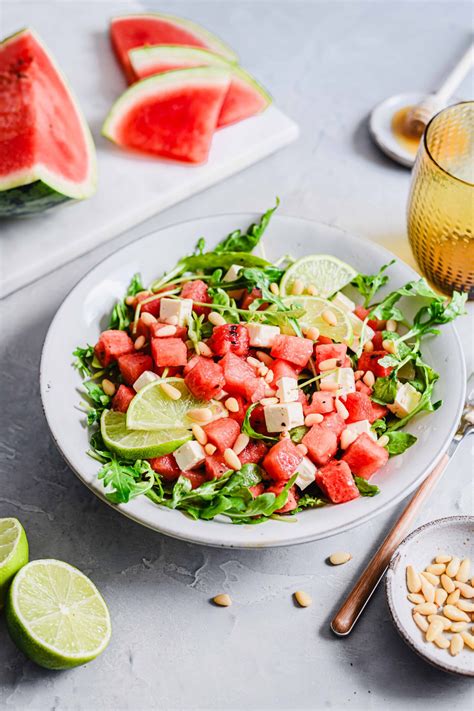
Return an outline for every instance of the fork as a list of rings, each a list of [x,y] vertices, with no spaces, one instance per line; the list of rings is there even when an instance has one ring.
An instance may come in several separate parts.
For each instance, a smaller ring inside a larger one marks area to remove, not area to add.
[[[395,550],[411,529],[412,524],[422,505],[431,493],[440,479],[448,463],[463,439],[474,432],[474,372],[468,379],[466,401],[458,428],[446,452],[437,465],[419,488],[406,507],[361,575],[346,599],[331,622],[331,629],[337,636],[347,636],[352,630],[384,575]]]

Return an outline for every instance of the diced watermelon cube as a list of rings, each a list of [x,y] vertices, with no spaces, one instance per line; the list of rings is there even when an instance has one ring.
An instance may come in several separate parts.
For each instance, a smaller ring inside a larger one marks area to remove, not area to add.
[[[365,384],[362,380],[358,380],[355,384],[356,390],[357,392],[365,394],[369,396],[373,393],[373,389]]]
[[[116,411],[124,413],[127,411],[131,401],[136,394],[133,388],[129,387],[125,385],[121,384],[117,390],[113,398],[112,403],[112,409]]]
[[[379,364],[379,360],[388,355],[387,352],[383,350],[381,351],[363,352],[358,361],[358,369],[360,370],[373,372],[376,377],[385,377],[389,375],[393,369],[392,367],[385,367]]]
[[[299,496],[295,486],[294,486],[289,489],[286,503],[279,509],[274,513],[283,514],[293,510],[297,508]],[[285,482],[278,482],[267,488],[266,493],[274,493],[276,497],[281,493],[285,485]]]
[[[167,323],[157,322],[150,327],[150,333],[153,338],[158,337],[159,332],[164,328],[169,326]],[[187,328],[183,326],[176,326],[176,331],[173,337],[179,339],[183,339],[187,338]]]
[[[270,367],[274,374],[273,383],[276,384],[278,380],[284,377],[289,377],[297,379],[299,373],[301,369],[297,367],[293,364],[285,360],[279,359],[275,359]]]
[[[343,401],[345,406],[349,413],[349,416],[346,421],[347,424],[362,420],[370,420],[372,413],[372,403],[368,395],[362,392],[353,392],[348,394]]]
[[[313,352],[313,343],[310,339],[302,338],[297,336],[279,335],[275,340],[270,352],[272,357],[284,359],[301,367],[306,366],[310,357]]]
[[[238,455],[240,460],[242,464],[253,463],[258,464],[261,460],[267,453],[267,448],[263,441],[250,440],[250,441],[243,451]]]
[[[384,330],[386,326],[386,321],[377,319],[369,319],[367,323],[370,328],[377,331]],[[366,318],[370,312],[370,309],[367,309],[360,305],[355,308],[354,312],[356,316],[362,320]]]
[[[102,332],[94,349],[95,354],[102,365],[107,367],[121,356],[135,352],[133,342],[129,336],[125,331],[117,330],[107,330]]]
[[[262,291],[254,287],[251,292],[245,292],[244,297],[243,295],[241,306],[242,309],[248,309],[255,299],[262,297]]]
[[[327,464],[316,472],[316,483],[325,495],[335,504],[343,503],[358,498],[360,494],[356,486],[349,467],[346,462],[342,461],[333,460]]]
[[[161,297],[157,294],[151,301],[147,301],[147,303],[142,303],[140,310],[141,313],[149,313],[155,317],[159,317],[160,309],[160,301]],[[151,298],[151,295],[149,295],[144,297],[145,300]],[[139,296],[137,301],[143,301]]]
[[[388,413],[388,408],[378,403],[371,401],[372,412],[369,418],[368,418],[370,423],[374,422],[378,419],[383,419]]]
[[[187,478],[191,483],[193,490],[197,488],[203,484],[207,479],[205,475],[201,473],[193,471],[185,471],[180,474]]]
[[[333,343],[332,339],[326,336],[320,335],[318,339],[317,340],[317,345],[329,344],[333,344]]]
[[[249,490],[254,498],[256,498],[262,494],[263,494],[265,490],[265,485],[261,482],[259,482],[259,483],[253,486],[249,487]]]
[[[314,424],[302,439],[303,444],[305,444],[308,450],[308,456],[317,466],[321,466],[327,463],[336,453],[338,446],[338,439],[333,430],[323,427],[319,424]]]
[[[209,341],[209,345],[215,354],[223,357],[226,353],[231,352],[239,356],[244,356],[248,355],[249,347],[249,332],[245,326],[238,324],[225,324],[214,328],[213,333]]]
[[[372,339],[372,343],[374,347],[374,351],[378,351],[383,350],[382,344],[384,339],[383,335],[383,331],[376,331]]]
[[[343,344],[320,344],[315,347],[316,364],[319,372],[319,364],[324,361],[330,359],[338,359],[337,367],[350,367],[350,360],[347,356],[347,345]]]
[[[334,432],[338,440],[346,425],[344,420],[337,412],[333,412],[324,416],[324,421],[319,425],[324,429]]]
[[[240,428],[238,423],[229,417],[227,418],[221,418],[207,424],[204,428],[210,443],[216,446],[217,450],[222,453],[228,448],[231,448],[240,432]]]
[[[258,402],[264,396],[265,390],[265,384],[262,379],[256,377],[254,369],[242,358],[229,351],[220,362],[224,372],[225,382],[225,390],[232,395],[241,395],[246,399],[252,402]]]
[[[119,368],[123,379],[127,385],[132,385],[140,376],[143,372],[153,369],[153,362],[151,356],[137,353],[127,355],[123,355],[118,360]]]
[[[184,366],[187,362],[187,349],[185,344],[181,339],[173,337],[165,337],[161,338],[153,338],[151,344],[153,359],[157,367],[174,366]]]
[[[177,479],[181,473],[181,471],[173,455],[171,453],[166,455],[160,456],[149,460],[150,465],[154,471],[160,474],[165,481],[173,481]]]
[[[388,461],[389,456],[387,451],[384,447],[380,446],[366,433],[362,433],[348,448],[342,458],[347,464],[355,475],[368,479]]]
[[[290,438],[286,438],[273,445],[266,455],[263,461],[263,468],[270,478],[276,481],[287,481],[295,472],[303,457]]]
[[[195,365],[186,375],[184,379],[186,385],[196,398],[206,400],[210,400],[217,395],[224,386],[225,382],[223,370],[220,365],[208,358],[199,357]]]
[[[220,478],[223,474],[229,470],[229,467],[221,454],[214,454],[214,455],[206,457],[205,462],[205,467],[208,480],[209,479],[213,479]]]
[[[334,396],[329,392],[323,391],[313,392],[311,403],[304,407],[304,412],[305,416],[309,414],[327,414],[334,411],[335,405],[335,401]]]
[[[208,288],[205,282],[199,279],[197,280],[190,281],[183,285],[181,293],[181,297],[191,299],[196,302],[211,303],[211,299],[208,294]],[[199,315],[207,313],[211,310],[207,307],[193,305],[193,310]]]
[[[253,429],[258,433],[268,435],[268,431],[266,427],[266,422],[264,414],[264,407],[261,405],[257,405],[252,411],[250,417],[250,423]]]

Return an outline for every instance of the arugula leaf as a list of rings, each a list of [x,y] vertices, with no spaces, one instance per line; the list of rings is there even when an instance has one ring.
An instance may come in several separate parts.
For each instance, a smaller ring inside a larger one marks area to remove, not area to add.
[[[372,400],[380,404],[393,403],[397,394],[397,381],[395,377],[391,376],[385,377],[378,377],[375,382],[373,392],[371,396]]]
[[[204,252],[206,253],[184,257],[177,263],[180,268],[180,273],[188,272],[196,272],[199,270],[215,270],[219,268],[225,270],[229,269],[234,264],[246,267],[266,267],[270,264],[262,258],[255,255],[243,252],[228,252],[220,254],[213,252]]]
[[[375,318],[384,320],[391,319],[398,321],[403,321],[404,317],[400,310],[395,306],[402,297],[414,297],[419,296],[428,298],[432,298],[437,300],[441,298],[435,293],[424,279],[416,281],[412,281],[387,295],[377,306],[373,308],[369,314],[370,318]]]
[[[351,284],[356,287],[364,298],[364,307],[367,308],[378,290],[388,282],[389,278],[388,276],[384,274],[385,270],[393,264],[396,260],[393,260],[387,264],[382,266],[378,273],[374,275],[369,275],[359,274],[352,280]]]
[[[140,275],[137,273],[133,275],[127,290],[125,298],[123,300],[117,302],[113,308],[110,318],[108,328],[110,329],[123,330],[127,330],[133,319],[133,309],[125,303],[125,299],[128,296],[134,296],[138,293],[144,290]]]
[[[275,207],[268,210],[263,214],[259,222],[251,225],[248,229],[246,234],[242,234],[240,229],[234,231],[218,244],[214,251],[217,254],[222,254],[228,252],[250,252],[256,247],[260,240],[270,221],[273,214],[279,205],[279,200],[277,197]]]
[[[419,339],[423,336],[430,334],[436,335],[440,332],[434,326],[442,325],[450,322],[459,316],[466,313],[464,308],[467,298],[467,293],[453,292],[451,300],[447,302],[441,297],[437,297],[431,301],[428,305],[422,307],[417,313],[414,318],[412,327],[401,339],[408,340],[414,338]]]
[[[297,444],[301,442],[303,438],[309,430],[310,428],[303,425],[294,428],[289,431],[290,437],[293,442]]]
[[[387,424],[385,420],[386,419],[377,419],[372,423],[371,428],[377,435],[377,436],[381,436],[386,430],[387,428]]]
[[[292,514],[296,514],[302,511],[307,508],[318,508],[327,505],[328,502],[322,498],[318,496],[314,496],[309,494],[303,494],[299,499],[297,508],[290,512]]]
[[[409,433],[394,431],[386,433],[389,438],[389,442],[386,446],[390,456],[394,456],[402,453],[417,441],[417,437]]]
[[[87,345],[86,348],[78,347],[74,350],[72,355],[76,357],[73,365],[80,373],[83,377],[90,376],[94,373],[91,368],[92,359],[94,358],[94,347],[90,345]]]
[[[365,479],[361,477],[354,476],[354,480],[357,487],[361,495],[367,497],[372,497],[380,493],[380,489],[376,485],[372,485]]]
[[[108,407],[111,401],[111,397],[105,394],[102,387],[93,381],[87,381],[83,383],[87,394],[87,399],[96,407],[90,407],[87,414],[87,422],[89,426],[99,421],[103,411]]]
[[[106,487],[111,486],[113,490],[105,494],[107,499],[113,503],[126,503],[136,497],[149,491],[153,486],[155,482],[154,473],[149,463],[144,460],[137,460],[132,464],[123,462],[113,455],[111,460],[103,464],[98,473],[98,478],[101,479]]]
[[[275,442],[279,441],[278,438],[262,434],[254,430],[250,422],[251,415],[253,411],[259,404],[258,402],[251,405],[247,410],[241,429],[242,433],[247,434],[251,438],[258,439]]]

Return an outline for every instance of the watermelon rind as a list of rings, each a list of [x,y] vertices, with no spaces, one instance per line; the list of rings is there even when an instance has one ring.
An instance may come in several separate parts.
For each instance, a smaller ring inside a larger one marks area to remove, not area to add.
[[[264,87],[250,74],[240,66],[209,50],[187,46],[179,45],[151,45],[130,50],[128,53],[133,70],[138,74],[140,68],[149,64],[160,57],[168,59],[175,57],[177,60],[202,61],[205,66],[212,66],[221,67],[250,86],[261,95],[265,102],[262,111],[272,103],[272,97]]]
[[[32,215],[73,199],[78,200],[89,198],[96,191],[97,181],[97,164],[95,146],[90,130],[77,101],[62,71],[48,50],[35,31],[29,28],[25,28],[0,42],[0,50],[8,44],[13,42],[23,34],[30,34],[46,54],[54,70],[64,85],[74,109],[77,114],[86,146],[89,170],[85,179],[78,183],[65,178],[60,174],[39,163],[9,175],[0,177],[0,216]]]
[[[143,100],[150,96],[158,97],[161,91],[165,91],[171,86],[197,86],[208,83],[209,80],[227,82],[229,78],[229,73],[217,67],[194,67],[196,68],[183,69],[167,72],[146,78],[130,86],[113,105],[102,127],[102,135],[116,143],[116,129],[125,114]]]
[[[234,63],[238,62],[238,56],[235,51],[214,34],[200,25],[186,18],[183,18],[168,14],[162,13],[139,13],[128,15],[118,16],[111,18],[111,24],[118,21],[145,18],[158,18],[183,27],[202,39],[205,44],[216,53],[224,57],[229,61]]]

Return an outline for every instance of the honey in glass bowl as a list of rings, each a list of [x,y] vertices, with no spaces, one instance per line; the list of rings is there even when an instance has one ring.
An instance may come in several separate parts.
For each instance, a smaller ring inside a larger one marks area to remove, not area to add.
[[[410,245],[421,271],[432,284],[446,294],[455,290],[468,292],[469,299],[474,299],[474,100],[448,107],[433,117],[426,129],[419,148],[413,172],[408,207],[408,233]]]

